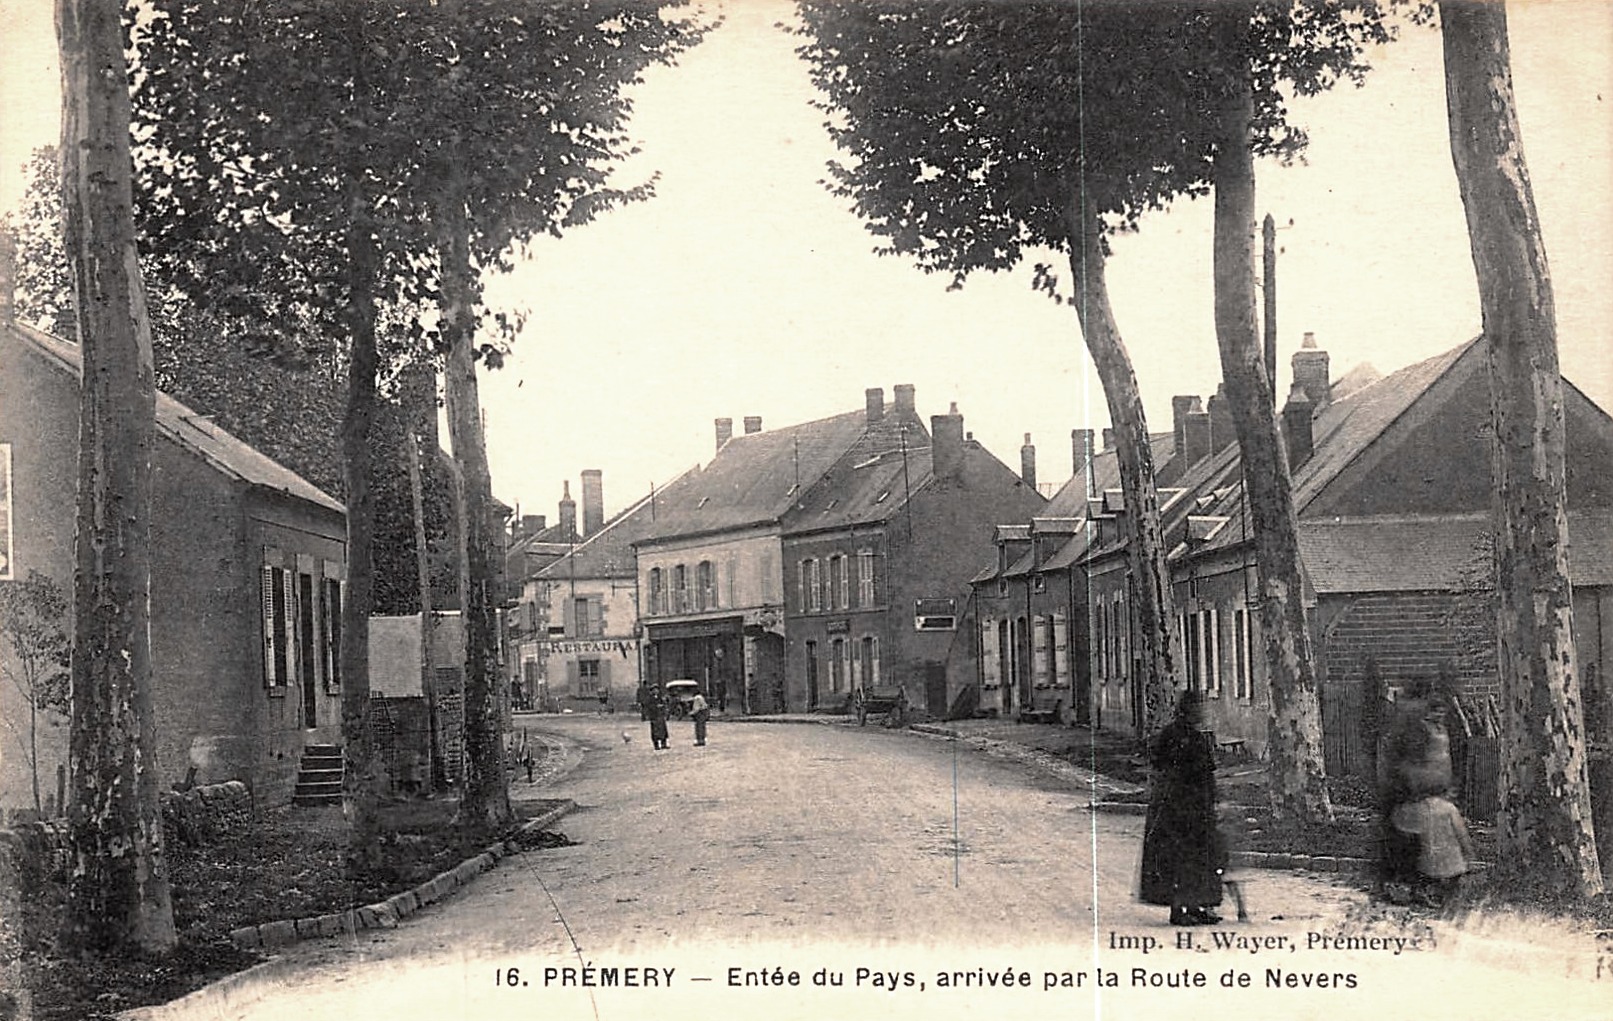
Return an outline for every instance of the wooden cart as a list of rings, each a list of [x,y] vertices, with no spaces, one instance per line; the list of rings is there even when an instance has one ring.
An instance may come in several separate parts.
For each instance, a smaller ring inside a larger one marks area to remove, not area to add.
[[[884,725],[889,728],[898,728],[904,726],[907,712],[907,697],[904,687],[888,687],[858,688],[853,697],[853,706],[859,725],[866,725],[869,715],[882,716]]]

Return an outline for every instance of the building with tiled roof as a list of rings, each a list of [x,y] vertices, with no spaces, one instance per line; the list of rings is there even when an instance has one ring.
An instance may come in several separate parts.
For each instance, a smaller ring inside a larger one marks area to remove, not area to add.
[[[584,538],[579,538],[563,499],[559,534],[540,528],[528,539],[527,548],[556,551],[521,582],[516,603],[510,612],[507,645],[512,662],[512,700],[519,708],[557,709],[606,706],[610,711],[633,703],[640,681],[641,647],[638,588],[634,543],[645,536],[655,524],[656,498],[650,493],[603,523],[593,509],[603,493],[598,472],[584,472]],[[554,541],[565,534],[573,537],[567,542]]]
[[[259,805],[289,802],[303,746],[340,742],[339,616],[346,569],[345,512],[340,502],[168,395],[157,393],[153,454],[151,625],[157,767],[162,787],[191,778],[200,783],[242,778],[250,784]],[[40,573],[70,595],[73,580],[80,348],[5,317],[0,322],[0,585]],[[47,713],[41,724],[37,770],[51,789],[56,765],[66,761],[66,722]],[[26,757],[0,756],[0,805],[33,808]],[[0,710],[19,720],[18,691],[9,683],[0,688]]]
[[[766,432],[757,418],[747,418],[743,434],[733,435],[731,419],[717,419],[717,452],[710,462],[655,494],[653,525],[635,544],[647,681],[698,680],[718,707],[760,712],[838,707],[860,685],[909,684],[911,705],[934,712],[948,697],[948,654],[959,664],[952,627],[915,639],[914,600],[932,597],[958,610],[967,577],[952,577],[972,562],[954,556],[989,536],[990,514],[980,520],[966,509],[987,490],[1015,493],[1011,502],[990,504],[993,513],[1031,510],[1043,502],[1009,470],[962,434],[960,416],[939,416],[958,428],[937,448],[916,411],[913,387],[900,384],[888,409],[881,390],[868,390],[860,410]],[[956,520],[941,520],[942,508],[951,508]]]
[[[1477,339],[1383,377],[1364,366],[1332,381],[1327,356],[1309,335],[1294,359],[1295,388],[1280,413],[1291,465],[1302,569],[1322,696],[1329,773],[1369,772],[1372,716],[1385,692],[1435,680],[1457,691],[1471,720],[1482,722],[1499,690],[1491,616],[1489,394],[1483,343]],[[1031,555],[1029,541],[1005,529],[997,562],[976,575],[979,599],[994,586],[1012,595],[1002,613],[983,611],[981,688],[1017,681],[1033,696],[1070,678],[1071,718],[1105,727],[1135,731],[1138,693],[1123,504],[1091,470],[1082,481],[1086,527],[1044,561]],[[1174,456],[1162,456],[1160,502],[1185,661],[1181,681],[1207,692],[1209,718],[1219,738],[1263,753],[1268,709],[1250,519],[1236,442],[1217,421],[1224,404],[1175,401]],[[1575,636],[1592,741],[1607,742],[1613,706],[1605,669],[1613,654],[1613,418],[1565,381],[1570,568],[1574,588]],[[1065,600],[1065,605],[1035,601],[1037,585]],[[1058,613],[1074,623],[1056,640]],[[1073,508],[1083,501],[1061,495],[1054,502]],[[1068,657],[1059,664],[1044,648]]]
[[[806,491],[784,520],[787,706],[809,710],[840,709],[858,690],[903,690],[909,711],[939,717],[958,711],[957,699],[973,689],[976,657],[968,594],[972,566],[992,549],[994,521],[1040,513],[1047,502],[1035,491],[1034,462],[1023,459],[1019,475],[967,435],[955,404],[946,415],[931,416],[928,432],[913,407],[911,390],[898,387],[894,406],[885,409],[882,389],[866,391],[863,433],[854,445]]]

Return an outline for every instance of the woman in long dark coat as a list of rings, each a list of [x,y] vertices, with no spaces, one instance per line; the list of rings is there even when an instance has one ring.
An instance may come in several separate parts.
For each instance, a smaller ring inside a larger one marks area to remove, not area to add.
[[[1151,748],[1152,779],[1142,852],[1140,896],[1145,903],[1169,906],[1171,925],[1213,924],[1221,920],[1211,909],[1221,902],[1226,853],[1216,822],[1216,794],[1213,737],[1204,727],[1202,697],[1196,690],[1183,693],[1175,718],[1160,731]]]

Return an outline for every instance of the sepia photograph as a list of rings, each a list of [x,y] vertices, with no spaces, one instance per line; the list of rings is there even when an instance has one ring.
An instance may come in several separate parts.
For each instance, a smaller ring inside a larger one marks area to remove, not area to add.
[[[0,0],[0,1021],[841,1018],[1605,1019],[1613,1015],[1613,54],[1611,0]]]

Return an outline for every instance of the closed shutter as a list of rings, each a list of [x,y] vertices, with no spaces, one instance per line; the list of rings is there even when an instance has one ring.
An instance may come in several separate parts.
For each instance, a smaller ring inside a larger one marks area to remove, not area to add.
[[[1219,694],[1222,689],[1222,672],[1220,658],[1220,646],[1219,611],[1215,607],[1207,611],[1209,639],[1208,646],[1210,686]]]
[[[570,658],[566,663],[566,680],[568,693],[574,695],[580,694],[579,681],[579,661]]]
[[[982,677],[983,687],[997,687],[1000,682],[999,652],[997,645],[995,621],[990,618],[982,618],[981,623]]]
[[[579,623],[576,619],[576,612],[575,599],[565,598],[562,602],[562,619],[564,630],[564,635],[569,638],[574,638],[578,636]]]
[[[1054,648],[1054,682],[1057,687],[1069,687],[1071,672],[1068,627],[1068,623],[1063,614],[1053,614],[1052,625]]]
[[[261,568],[260,579],[262,602],[263,662],[263,679],[265,687],[273,687],[276,682],[276,664],[278,660],[278,650],[276,640],[276,615],[274,609],[274,591],[276,580],[277,569],[266,565]]]
[[[1044,617],[1038,615],[1032,617],[1030,621],[1032,649],[1032,674],[1033,684],[1037,687],[1046,687],[1049,682],[1048,645],[1046,629],[1044,625]]]
[[[607,658],[602,658],[598,663],[598,681],[601,691],[610,688],[611,672],[611,661]]]

